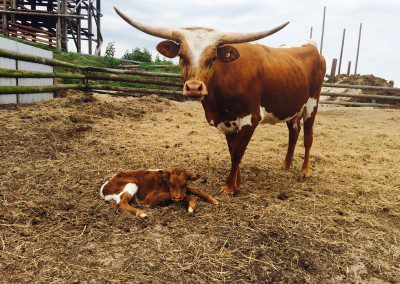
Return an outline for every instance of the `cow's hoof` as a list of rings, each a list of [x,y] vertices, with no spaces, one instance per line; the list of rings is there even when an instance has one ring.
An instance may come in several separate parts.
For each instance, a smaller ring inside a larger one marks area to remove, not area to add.
[[[188,213],[191,214],[195,211],[194,210],[193,208],[189,206],[188,209]]]
[[[302,182],[303,181],[307,179],[311,176],[310,173],[310,169],[308,168],[304,169],[302,169],[300,173],[299,178]]]
[[[222,188],[221,186],[220,194],[223,196],[229,196],[233,197],[237,195],[238,194],[238,190],[234,187],[226,185],[225,184]]]
[[[283,162],[280,167],[281,170],[289,170],[290,168],[290,164],[288,164],[285,162]]]

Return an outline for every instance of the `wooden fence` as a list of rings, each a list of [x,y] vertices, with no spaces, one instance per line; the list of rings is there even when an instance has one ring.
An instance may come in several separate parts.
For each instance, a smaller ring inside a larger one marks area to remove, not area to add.
[[[49,65],[55,67],[60,67],[69,69],[78,70],[76,73],[60,72],[39,72],[15,70],[0,68],[0,78],[49,78],[78,79],[80,84],[57,84],[49,86],[0,86],[0,95],[7,94],[39,93],[59,90],[70,89],[92,91],[107,92],[112,95],[129,96],[138,96],[138,94],[159,94],[178,99],[184,98],[181,94],[183,83],[180,74],[141,71],[139,70],[126,70],[95,67],[77,65],[53,59],[19,53],[0,49],[0,57]],[[353,106],[389,107],[393,106],[393,102],[400,102],[400,96],[371,94],[348,94],[336,92],[331,93],[322,91],[321,96],[361,99],[370,99],[371,103],[334,101],[321,101],[320,104],[329,104]],[[366,90],[383,91],[400,93],[400,88],[389,87],[367,86],[336,84],[325,83],[323,87]],[[106,81],[121,82],[135,84],[137,86],[112,86],[105,84],[100,84],[101,81]],[[161,86],[165,89],[155,89],[154,86]],[[388,103],[376,103],[376,100],[387,102]]]

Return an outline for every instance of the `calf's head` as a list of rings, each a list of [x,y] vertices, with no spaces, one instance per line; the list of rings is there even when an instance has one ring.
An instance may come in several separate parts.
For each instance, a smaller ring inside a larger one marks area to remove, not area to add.
[[[201,100],[208,94],[207,85],[214,72],[214,65],[216,61],[224,63],[229,63],[238,59],[240,55],[237,49],[229,44],[233,44],[249,42],[264,38],[277,32],[286,26],[289,22],[272,29],[260,32],[250,33],[239,33],[215,31],[211,29],[201,28],[172,29],[163,27],[156,27],[139,23],[131,19],[115,8],[116,11],[124,20],[137,29],[151,35],[168,40],[160,42],[157,46],[157,50],[163,55],[169,58],[173,58],[179,55],[179,60],[182,76],[185,81],[183,89],[183,94],[194,100]]]
[[[183,170],[178,170],[164,169],[159,171],[164,183],[170,191],[171,197],[174,202],[178,202],[183,200],[186,196],[187,187],[189,182],[197,179],[201,176],[195,174],[191,174]]]

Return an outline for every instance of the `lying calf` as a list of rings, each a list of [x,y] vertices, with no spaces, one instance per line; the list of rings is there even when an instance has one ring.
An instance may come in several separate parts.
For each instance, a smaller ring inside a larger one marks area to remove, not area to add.
[[[214,204],[218,204],[218,201],[211,196],[200,191],[192,186],[188,185],[188,182],[197,179],[198,176],[189,174],[183,170],[178,170],[163,169],[159,170],[142,170],[123,172],[119,173],[101,187],[100,192],[101,197],[108,201],[114,200],[117,208],[127,211],[140,217],[148,217],[143,211],[130,205],[129,202],[134,195],[139,204],[148,205],[152,208],[169,204],[173,202],[185,202],[188,208],[188,212],[192,213],[195,209],[197,205],[197,200],[194,196],[186,195],[191,194],[199,197]]]

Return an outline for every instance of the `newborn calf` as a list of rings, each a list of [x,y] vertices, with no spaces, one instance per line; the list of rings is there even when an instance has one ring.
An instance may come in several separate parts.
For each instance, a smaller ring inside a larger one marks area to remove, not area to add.
[[[214,204],[218,204],[217,200],[211,196],[202,192],[193,186],[188,185],[189,181],[197,180],[198,176],[190,174],[183,170],[160,169],[162,170],[140,170],[123,172],[119,173],[101,187],[100,192],[101,197],[108,201],[114,200],[117,208],[124,210],[143,218],[148,216],[143,211],[130,205],[129,202],[134,195],[138,203],[144,205],[148,205],[152,208],[169,204],[173,202],[179,202],[183,201],[187,206],[189,214],[193,212],[197,206],[197,199],[193,196],[187,194],[191,194],[199,197]]]

